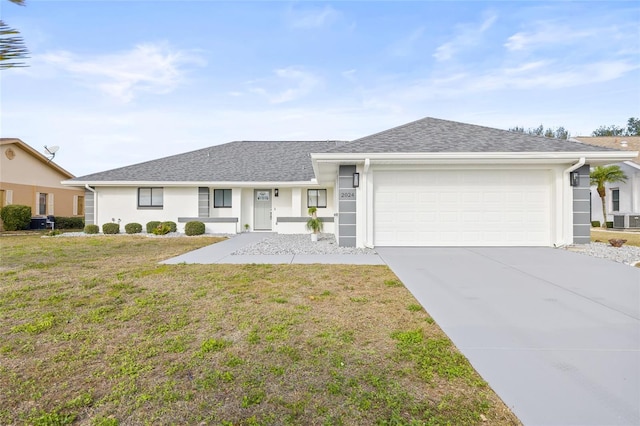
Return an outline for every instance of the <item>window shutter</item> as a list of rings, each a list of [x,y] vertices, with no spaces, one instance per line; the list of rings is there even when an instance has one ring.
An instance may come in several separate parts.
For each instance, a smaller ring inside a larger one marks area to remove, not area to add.
[[[49,215],[53,215],[54,213],[54,195],[55,194],[51,193],[49,195],[48,193],[47,208],[47,214]]]
[[[31,213],[35,216],[39,215],[40,209],[40,193],[38,192],[36,192],[35,197],[35,211]]]
[[[78,215],[78,197],[79,196],[75,195],[73,197],[73,207],[72,214],[75,215],[73,216]]]
[[[12,204],[12,200],[13,190],[6,190],[5,194],[6,196],[6,203],[4,204],[8,205]]]

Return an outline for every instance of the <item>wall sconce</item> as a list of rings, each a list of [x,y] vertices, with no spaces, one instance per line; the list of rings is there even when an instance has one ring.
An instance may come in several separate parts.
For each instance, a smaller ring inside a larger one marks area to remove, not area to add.
[[[274,196],[277,197],[279,196],[279,190],[280,189],[276,188],[274,190]]]
[[[570,186],[577,187],[575,186],[579,186],[579,173],[576,171],[572,172],[570,172]]]
[[[354,173],[353,176],[353,186],[354,188],[358,188],[359,186],[359,173]]]

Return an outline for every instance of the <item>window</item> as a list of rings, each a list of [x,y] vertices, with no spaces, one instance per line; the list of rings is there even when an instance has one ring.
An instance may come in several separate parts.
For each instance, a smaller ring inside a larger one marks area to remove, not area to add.
[[[327,208],[327,194],[326,189],[308,189],[308,200],[307,207]]]
[[[138,188],[138,207],[148,207],[163,208],[163,188]]]
[[[619,193],[619,189],[612,189],[612,211],[616,212],[619,211],[620,205]]]
[[[84,196],[74,196],[73,215],[84,216],[84,208],[85,200]]]
[[[39,193],[38,206],[38,215],[47,215],[47,194],[45,193]]]
[[[214,189],[214,208],[228,208],[232,207],[232,189]]]

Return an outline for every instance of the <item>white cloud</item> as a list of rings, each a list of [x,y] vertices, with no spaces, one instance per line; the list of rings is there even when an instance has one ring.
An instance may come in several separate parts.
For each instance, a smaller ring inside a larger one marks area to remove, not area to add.
[[[41,55],[38,59],[57,68],[67,72],[81,81],[86,86],[95,88],[109,96],[124,102],[129,102],[140,93],[164,94],[173,91],[178,85],[184,81],[186,65],[193,65],[204,66],[204,60],[191,52],[175,50],[164,44],[145,43],[137,45],[131,50],[117,53],[101,55],[90,57],[84,57],[65,51],[51,52]]]
[[[453,39],[437,47],[433,57],[440,62],[447,61],[453,58],[454,55],[460,51],[477,45],[481,42],[481,38],[482,34],[492,27],[497,19],[497,15],[490,15],[481,22],[480,25],[474,25],[468,24],[456,26],[456,31],[457,33]]]
[[[251,86],[249,91],[258,94],[267,98],[270,103],[275,104],[280,104],[296,100],[305,96],[313,91],[321,82],[320,78],[310,72],[294,67],[289,67],[285,68],[274,70],[275,77],[267,78],[249,82]]]
[[[391,49],[392,54],[396,56],[408,56],[413,53],[415,44],[420,40],[425,30],[424,25],[412,31],[409,35],[402,39],[396,42]]]
[[[340,16],[339,12],[329,5],[327,5],[321,9],[314,9],[296,10],[292,8],[288,10],[288,15],[289,25],[294,28],[301,29],[307,29],[320,28],[335,22]]]

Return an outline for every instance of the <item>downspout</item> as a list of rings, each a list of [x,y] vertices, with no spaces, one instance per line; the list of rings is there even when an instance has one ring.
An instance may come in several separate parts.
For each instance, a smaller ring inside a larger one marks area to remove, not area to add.
[[[370,159],[366,158],[364,162],[364,166],[363,170],[365,178],[365,189],[364,187],[366,206],[365,222],[364,226],[366,239],[365,237],[363,244],[366,248],[373,248],[372,239],[373,241],[373,200],[372,177],[369,173],[370,165]]]
[[[564,237],[570,230],[570,235],[573,235],[573,203],[571,203],[571,211],[567,208],[564,209],[565,220],[564,220],[566,228],[569,228],[568,224],[570,224],[571,229],[563,229],[563,236],[562,240],[565,241]],[[577,163],[574,164],[564,170],[563,175],[564,182],[567,182],[570,176],[570,173],[585,165],[586,161],[586,157],[580,157]],[[564,197],[568,205],[569,195],[568,193],[567,196]],[[562,245],[566,245],[566,242],[562,244]],[[571,201],[573,198],[571,196]]]
[[[85,189],[86,189],[90,191],[94,194],[93,199],[93,211],[94,209],[93,216],[93,222],[96,226],[97,224],[97,192],[87,184],[85,184]]]

